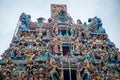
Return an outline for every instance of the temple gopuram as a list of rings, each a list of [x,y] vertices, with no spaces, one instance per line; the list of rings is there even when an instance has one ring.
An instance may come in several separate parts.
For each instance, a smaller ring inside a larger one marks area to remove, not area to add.
[[[35,22],[31,21],[31,15],[24,13],[21,14],[11,42],[8,49],[4,51],[4,52],[1,57],[3,58],[0,61],[0,80],[120,80],[120,52],[113,42],[111,42],[105,30],[102,26],[102,24],[103,24],[101,19],[97,17],[90,18],[89,17],[87,22],[82,22],[79,18],[75,23],[72,18],[68,13],[67,10],[67,6],[63,4],[51,4],[51,17],[46,21],[45,22],[46,18],[42,17],[37,18],[37,22]]]

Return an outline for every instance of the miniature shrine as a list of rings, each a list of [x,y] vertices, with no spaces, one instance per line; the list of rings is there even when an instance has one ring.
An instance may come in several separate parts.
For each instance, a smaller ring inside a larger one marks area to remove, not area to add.
[[[78,19],[75,24],[72,18],[68,13],[67,10],[67,6],[63,4],[51,4],[51,17],[45,23],[45,19],[46,18],[42,17],[37,18],[37,22],[33,22],[31,19],[31,15],[24,13],[21,14],[12,40],[8,49],[2,54],[2,58],[0,61],[0,80],[119,80],[120,78],[120,52],[113,42],[111,42],[108,36],[108,35],[102,25],[103,24],[101,19],[97,17],[90,18],[89,17],[88,22],[83,22],[79,19]]]

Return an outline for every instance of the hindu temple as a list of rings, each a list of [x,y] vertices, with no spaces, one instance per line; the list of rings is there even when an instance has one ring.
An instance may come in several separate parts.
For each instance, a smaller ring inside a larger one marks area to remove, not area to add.
[[[47,20],[43,17],[39,17],[35,23],[31,19],[32,16],[26,13],[21,13],[16,29],[11,42],[8,49],[4,51],[4,52],[1,57],[3,58],[0,61],[0,80],[120,80],[120,51],[110,39],[103,26],[101,25],[103,24],[101,19],[100,18],[96,16],[92,18],[88,18],[88,21],[84,22],[82,22],[80,18],[75,22],[72,18],[68,13],[67,9],[67,5],[61,4],[51,4],[51,17]]]

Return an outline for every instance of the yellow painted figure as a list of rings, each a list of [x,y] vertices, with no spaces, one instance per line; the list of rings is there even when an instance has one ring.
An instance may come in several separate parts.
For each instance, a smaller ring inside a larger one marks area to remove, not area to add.
[[[32,60],[34,58],[35,54],[32,52],[31,52],[27,54],[24,54],[27,59]]]

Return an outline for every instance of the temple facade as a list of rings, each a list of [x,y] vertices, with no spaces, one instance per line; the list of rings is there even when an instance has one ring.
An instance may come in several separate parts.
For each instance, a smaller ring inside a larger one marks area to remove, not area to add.
[[[101,19],[97,17],[90,18],[89,17],[87,22],[82,22],[79,18],[75,23],[72,18],[68,13],[67,10],[67,6],[63,4],[51,4],[51,16],[46,22],[44,17],[41,17],[37,18],[37,22],[35,22],[31,21],[31,15],[24,13],[21,14],[12,40],[8,49],[2,54],[2,58],[0,61],[0,80],[119,80],[120,78],[120,52],[118,48],[116,48],[114,43],[110,41],[110,40],[105,30],[102,25],[102,21]]]

